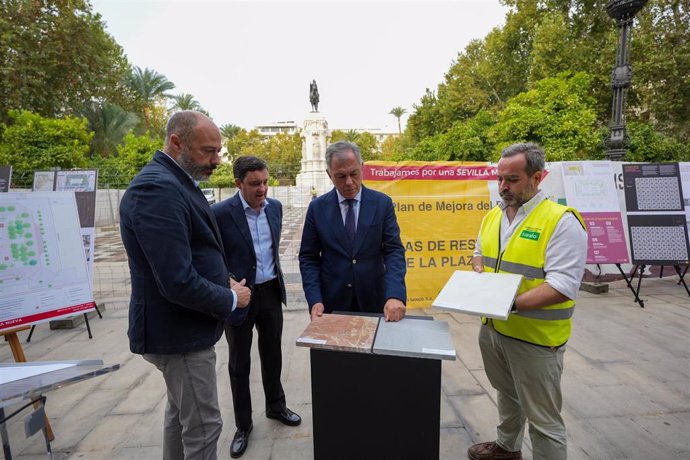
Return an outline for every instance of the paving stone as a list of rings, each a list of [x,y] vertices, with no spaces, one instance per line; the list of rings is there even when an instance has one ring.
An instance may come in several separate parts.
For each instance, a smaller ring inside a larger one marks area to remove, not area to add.
[[[311,438],[302,438],[275,439],[272,448],[271,456],[265,458],[269,459],[278,458],[282,460],[302,460],[306,458],[313,458],[313,443]]]
[[[101,418],[99,422],[79,444],[79,450],[85,452],[94,452],[105,453],[110,455],[117,450],[119,445],[123,443],[133,432],[140,430],[143,427],[137,423],[140,418],[136,415],[110,415]]]
[[[459,417],[457,412],[450,402],[449,398],[442,391],[441,398],[440,422],[440,426],[442,429],[447,428],[464,428],[464,421]]]
[[[442,426],[440,434],[440,460],[454,460],[467,458],[466,457],[465,453],[470,446],[474,444],[466,429],[459,427],[454,428]]]
[[[105,454],[104,455],[103,459],[112,460],[149,460],[159,458],[162,456],[160,446],[140,446],[136,447],[124,447],[120,448],[115,451]],[[95,457],[87,457],[90,459]],[[78,457],[81,458],[88,458],[86,457]]]
[[[478,394],[483,393],[483,389],[470,370],[465,367],[462,362],[443,361],[442,366],[442,381],[444,382],[443,389],[444,393],[450,396]]]
[[[448,398],[458,417],[463,421],[463,425],[466,429],[470,437],[474,442],[478,442],[494,440],[496,436],[496,426],[498,422],[498,415],[495,404],[484,394],[480,395],[473,395],[453,396]]]

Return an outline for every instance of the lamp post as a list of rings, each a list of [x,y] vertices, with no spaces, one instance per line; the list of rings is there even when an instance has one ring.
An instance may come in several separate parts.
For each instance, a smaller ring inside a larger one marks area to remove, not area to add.
[[[612,89],[613,95],[610,134],[607,144],[608,149],[606,155],[609,160],[616,161],[623,161],[626,153],[627,143],[626,127],[625,106],[627,91],[631,84],[632,76],[632,69],[629,59],[629,53],[631,45],[631,31],[634,17],[644,6],[648,0],[611,0],[606,4],[607,13],[611,18],[616,20],[619,31],[618,45],[616,63],[612,73]]]

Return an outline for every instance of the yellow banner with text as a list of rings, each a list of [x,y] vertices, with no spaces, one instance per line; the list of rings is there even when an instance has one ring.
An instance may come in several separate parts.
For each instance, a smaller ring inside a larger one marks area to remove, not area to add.
[[[471,258],[483,216],[497,203],[498,196],[495,185],[496,173],[495,165],[482,162],[410,162],[368,162],[364,164],[363,178],[366,186],[387,194],[392,198],[401,232],[401,238],[406,250],[407,273],[406,280],[409,308],[428,308],[454,271],[471,269]]]

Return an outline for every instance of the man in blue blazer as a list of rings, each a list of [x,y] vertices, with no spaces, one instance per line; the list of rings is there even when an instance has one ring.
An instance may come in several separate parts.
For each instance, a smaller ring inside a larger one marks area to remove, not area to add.
[[[231,457],[238,458],[245,452],[253,425],[249,379],[251,362],[250,358],[253,330],[256,326],[267,417],[277,420],[289,426],[295,426],[301,423],[301,417],[287,408],[285,395],[281,382],[282,356],[281,343],[283,323],[282,305],[286,303],[285,285],[279,258],[279,247],[282,225],[282,204],[277,200],[267,198],[269,174],[267,164],[259,158],[252,156],[242,156],[234,160],[233,171],[238,191],[233,197],[211,206],[218,222],[231,276],[245,280],[253,292],[246,321],[239,325],[227,325],[225,331],[229,347],[229,371],[237,430],[231,445]]]
[[[406,297],[405,276],[406,271],[405,252],[401,239],[392,201],[387,195],[362,186],[362,160],[358,146],[353,143],[340,141],[330,145],[326,152],[327,173],[335,187],[331,191],[311,201],[307,213],[302,236],[299,258],[303,287],[312,319],[334,311],[351,311],[382,313],[387,321],[398,321],[404,317]]]
[[[168,122],[164,151],[157,151],[151,160],[133,180],[122,198],[120,209],[121,236],[127,253],[131,277],[131,295],[128,333],[131,352],[140,354],[160,370],[166,383],[168,400],[164,418],[163,457],[167,459],[198,458],[213,459],[217,458],[217,441],[222,429],[222,424],[217,395],[214,345],[221,336],[225,322],[240,323],[246,316],[250,293],[243,280],[230,289],[222,243],[215,219],[197,182],[207,180],[219,163],[221,140],[220,131],[209,118],[199,112],[184,111],[175,113]]]

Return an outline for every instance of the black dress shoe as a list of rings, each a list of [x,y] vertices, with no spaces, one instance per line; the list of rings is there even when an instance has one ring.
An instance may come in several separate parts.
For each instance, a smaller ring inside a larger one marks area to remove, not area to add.
[[[297,414],[287,408],[285,408],[278,412],[267,411],[266,414],[268,418],[277,420],[286,425],[291,426],[295,426],[300,425],[301,421],[301,417]]]
[[[251,424],[248,430],[244,430],[238,429],[235,434],[232,442],[231,447],[230,454],[232,458],[238,458],[243,455],[246,450],[248,446],[248,439],[253,427]]]

